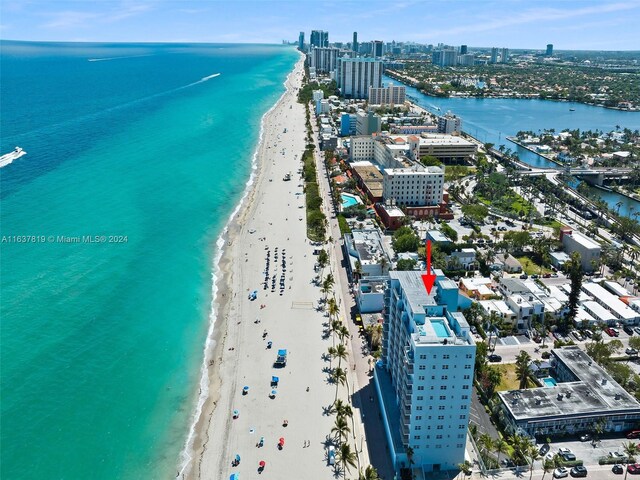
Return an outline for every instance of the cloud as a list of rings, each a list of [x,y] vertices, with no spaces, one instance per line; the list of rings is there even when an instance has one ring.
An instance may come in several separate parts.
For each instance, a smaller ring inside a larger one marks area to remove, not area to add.
[[[551,22],[589,15],[600,15],[608,13],[640,8],[640,1],[631,1],[633,2],[606,4],[575,9],[539,8],[530,9],[518,14],[504,11],[498,18],[494,16],[485,19],[477,18],[473,24],[438,30],[430,30],[428,34],[416,33],[412,35],[415,39],[435,38],[446,36],[479,32],[496,31],[508,27],[534,23],[540,23]]]
[[[56,12],[50,15],[51,19],[43,25],[43,27],[55,29],[88,26],[87,23],[92,20],[96,19],[99,15],[94,13],[75,11],[63,11],[59,12]]]

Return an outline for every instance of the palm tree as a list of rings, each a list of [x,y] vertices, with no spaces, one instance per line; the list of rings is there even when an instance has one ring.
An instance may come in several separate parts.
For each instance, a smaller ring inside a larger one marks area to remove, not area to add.
[[[337,399],[338,393],[338,389],[341,384],[343,385],[347,382],[346,371],[340,368],[337,368],[332,372],[331,377],[334,382],[335,382],[336,386],[336,392],[334,401],[334,405]]]
[[[553,460],[549,459],[545,459],[543,462],[543,475],[542,480],[544,480],[546,473],[548,473],[554,470],[555,468],[555,464]]]
[[[497,461],[498,463],[498,467],[500,464],[500,454],[502,453],[506,453],[508,450],[508,444],[504,439],[503,437],[499,437],[498,439],[494,441],[493,446],[493,447],[496,451],[498,455]]]
[[[623,451],[626,457],[625,462],[626,469],[625,470],[625,480],[626,480],[628,472],[628,466],[630,459],[639,453],[640,449],[637,444],[632,442],[628,442],[623,444]]]
[[[337,453],[339,460],[342,465],[343,469],[343,473],[346,477],[346,471],[349,470],[350,472],[350,467],[356,467],[356,457],[355,453],[351,450],[351,446],[347,443],[342,443]]]
[[[322,292],[325,296],[325,301],[326,299],[328,294],[332,289],[335,283],[334,276],[330,273],[329,272],[323,282],[322,287]]]
[[[376,469],[370,465],[369,464],[364,471],[360,470],[359,475],[359,480],[380,480],[380,477],[379,477]]]
[[[328,309],[329,317],[330,321],[333,318],[337,318],[339,311],[340,311],[336,301],[335,302],[335,298],[330,298],[328,302]]]
[[[337,442],[347,441],[348,435],[351,431],[345,418],[341,416],[337,416],[334,425],[331,430],[331,433],[335,435],[335,438]]]
[[[516,358],[516,363],[515,372],[517,377],[519,381],[519,388],[523,389],[527,388],[531,375],[531,371],[529,365],[531,361],[530,355],[525,351],[521,351]]]
[[[333,335],[333,344],[335,348],[335,340],[336,334],[340,329],[343,325],[341,321],[336,319],[330,322],[330,328]]]
[[[537,446],[529,441],[529,443],[527,447],[527,455],[531,463],[530,464],[530,480],[531,480],[535,461],[536,461],[542,458],[542,457]]]
[[[331,363],[336,353],[336,349],[333,347],[328,347],[327,353],[329,357],[330,363],[330,369],[331,367]]]
[[[488,456],[489,451],[492,450],[493,446],[493,442],[492,438],[489,434],[485,433],[482,433],[479,438],[478,440],[478,444],[484,452],[486,457],[487,456]]]
[[[345,362],[348,357],[348,352],[344,344],[341,343],[336,346],[334,350],[335,350],[334,356],[339,359],[339,363],[338,367],[340,368],[341,366],[341,362],[344,358]]]
[[[345,338],[349,336],[351,334],[350,333],[347,327],[342,324],[341,325],[337,331],[338,332],[336,332],[341,342],[344,342]]]

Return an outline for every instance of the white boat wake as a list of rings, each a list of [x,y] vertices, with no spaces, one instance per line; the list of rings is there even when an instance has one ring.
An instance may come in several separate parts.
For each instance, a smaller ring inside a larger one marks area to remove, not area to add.
[[[10,164],[15,160],[27,154],[28,153],[19,147],[15,147],[14,151],[1,156],[0,157],[0,169]]]

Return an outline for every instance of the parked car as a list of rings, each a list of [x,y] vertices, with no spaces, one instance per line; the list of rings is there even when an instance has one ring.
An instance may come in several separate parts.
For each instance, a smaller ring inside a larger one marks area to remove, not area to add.
[[[630,474],[635,474],[633,475],[640,474],[640,464],[636,463],[637,464],[632,464],[627,466],[627,472]]]
[[[584,339],[582,335],[576,330],[575,330],[570,333],[574,336],[574,337],[576,340],[581,341]]]
[[[586,329],[583,333],[589,338],[592,338],[593,334],[594,333],[590,330]]]
[[[605,333],[606,333],[611,337],[617,337],[618,335],[617,331],[613,328],[610,327],[605,329]]]
[[[627,325],[626,324],[623,328],[623,329],[629,336],[633,336],[634,332],[633,328]]]
[[[548,452],[550,448],[549,444],[545,443],[540,447],[539,452],[540,455],[543,456]]]
[[[570,449],[562,447],[558,449],[559,454],[561,455],[567,453],[572,453]]]
[[[528,275],[524,273],[520,275],[519,278],[524,280],[528,279]]]
[[[640,430],[633,430],[626,435],[626,438],[631,439],[639,438],[640,436]]]
[[[568,477],[569,473],[568,469],[564,467],[560,467],[556,469],[555,469],[553,473],[553,477],[557,479],[560,478],[564,478]]]
[[[592,438],[590,434],[584,434],[580,436],[580,441],[585,442],[591,440],[591,438]]]
[[[571,453],[566,453],[561,455],[564,461],[569,462],[575,461],[577,459],[575,454]]]
[[[612,472],[616,474],[622,474],[624,470],[621,464],[615,464],[612,468]]]
[[[634,330],[635,333],[639,335],[640,335],[640,327],[635,327]]]
[[[588,472],[585,466],[574,466],[570,471],[571,476],[574,477],[586,477]]]
[[[638,350],[634,349],[635,348],[627,347],[625,351],[626,355],[631,356],[638,356]]]
[[[500,355],[496,354],[491,354],[488,356],[488,360],[491,362],[498,362],[502,361],[502,357]]]

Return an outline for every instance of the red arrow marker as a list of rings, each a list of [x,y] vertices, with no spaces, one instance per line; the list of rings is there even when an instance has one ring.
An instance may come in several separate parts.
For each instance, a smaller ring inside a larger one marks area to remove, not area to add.
[[[436,276],[432,273],[431,268],[431,241],[427,239],[426,247],[427,273],[422,275],[422,279],[426,290],[429,295],[431,291],[435,282]]]

